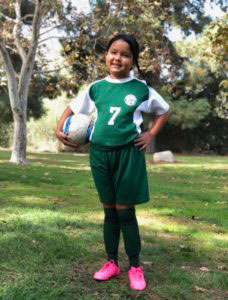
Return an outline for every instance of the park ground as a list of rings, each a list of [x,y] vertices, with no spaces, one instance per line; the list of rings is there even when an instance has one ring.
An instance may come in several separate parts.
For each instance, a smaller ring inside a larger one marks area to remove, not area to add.
[[[120,260],[121,272],[120,276],[107,282],[98,283],[92,280],[92,275],[105,260],[102,232],[103,213],[90,172],[87,154],[55,153],[28,153],[29,164],[24,166],[9,164],[10,152],[1,150],[0,155],[0,300],[45,300],[142,299],[181,299],[205,299],[220,300],[228,298],[228,268],[227,261],[228,237],[227,232],[228,212],[227,208],[228,190],[228,156],[197,156],[177,155],[175,164],[154,164],[150,155],[146,156],[151,197],[151,201],[137,207],[137,212],[142,241],[141,259],[148,285],[146,291],[138,292],[129,289],[127,274],[128,264],[122,240],[120,246]]]

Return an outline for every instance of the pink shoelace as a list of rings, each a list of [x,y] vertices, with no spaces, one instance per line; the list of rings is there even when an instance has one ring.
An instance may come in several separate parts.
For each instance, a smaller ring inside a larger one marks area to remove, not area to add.
[[[104,264],[100,271],[104,271],[105,270],[112,264],[114,264],[114,262],[112,261],[108,261],[108,262]]]
[[[131,273],[132,272],[133,272],[136,280],[141,280],[143,277],[143,272],[141,267],[136,268],[132,269]]]

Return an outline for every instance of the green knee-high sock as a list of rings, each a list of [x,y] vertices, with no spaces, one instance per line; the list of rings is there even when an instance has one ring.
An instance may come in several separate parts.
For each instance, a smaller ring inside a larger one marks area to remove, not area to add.
[[[103,229],[104,237],[105,249],[108,256],[108,260],[114,260],[118,265],[118,251],[120,235],[120,225],[119,220],[116,209],[114,208],[104,208],[105,217],[104,220],[104,225]]]
[[[129,258],[129,262],[130,266],[138,267],[139,265],[139,256],[141,248],[141,242],[140,238],[138,225],[135,212],[135,207],[127,209],[119,210],[118,209],[118,214],[122,231],[124,240],[125,250]]]

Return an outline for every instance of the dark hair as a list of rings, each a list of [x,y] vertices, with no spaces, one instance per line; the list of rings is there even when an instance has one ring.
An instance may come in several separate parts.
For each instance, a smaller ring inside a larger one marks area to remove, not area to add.
[[[112,43],[118,40],[122,40],[128,43],[131,53],[132,51],[133,58],[133,62],[137,68],[138,71],[141,76],[146,80],[145,76],[141,70],[138,63],[139,51],[140,53],[139,45],[137,41],[134,36],[126,34],[117,34],[110,40],[107,46],[106,50],[108,53],[109,48],[111,47]]]

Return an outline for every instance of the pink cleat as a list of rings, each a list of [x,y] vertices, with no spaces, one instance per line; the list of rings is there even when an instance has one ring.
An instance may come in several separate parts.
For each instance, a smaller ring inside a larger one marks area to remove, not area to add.
[[[136,290],[144,290],[146,287],[146,283],[144,278],[143,269],[142,267],[138,267],[136,268],[132,266],[128,272],[128,276],[130,283],[130,288]]]
[[[113,260],[111,260],[109,261],[103,265],[99,271],[95,273],[93,279],[102,281],[104,280],[108,280],[115,276],[119,275],[120,271],[120,269],[115,263]]]

